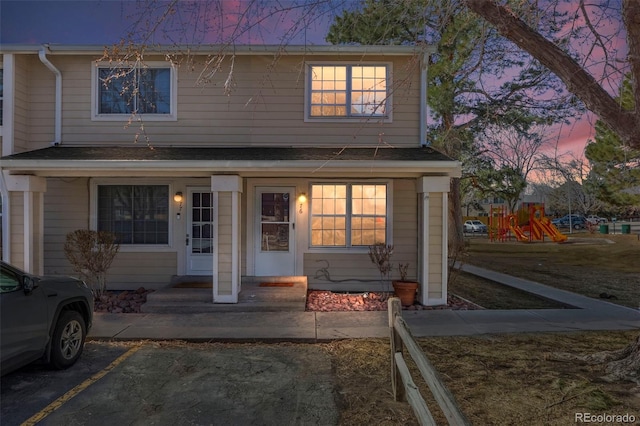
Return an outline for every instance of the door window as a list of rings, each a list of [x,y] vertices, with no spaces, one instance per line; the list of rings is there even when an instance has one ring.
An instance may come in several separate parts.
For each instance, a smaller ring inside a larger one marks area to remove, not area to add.
[[[262,238],[261,251],[289,251],[290,197],[288,192],[282,193],[263,193],[261,197],[261,234]]]

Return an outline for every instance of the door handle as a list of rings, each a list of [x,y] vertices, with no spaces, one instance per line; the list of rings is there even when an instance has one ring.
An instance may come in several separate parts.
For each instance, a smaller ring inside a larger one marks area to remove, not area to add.
[[[186,237],[186,243],[185,243],[187,247],[189,244],[189,234],[187,234]]]

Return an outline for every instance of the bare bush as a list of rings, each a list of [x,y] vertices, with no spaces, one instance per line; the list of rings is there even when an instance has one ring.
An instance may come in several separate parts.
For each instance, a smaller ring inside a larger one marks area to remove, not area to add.
[[[97,231],[80,229],[67,234],[64,249],[65,254],[74,269],[89,286],[96,297],[102,296],[106,289],[106,278],[107,272],[120,248],[120,244],[116,241],[116,237],[114,233],[103,231]]]

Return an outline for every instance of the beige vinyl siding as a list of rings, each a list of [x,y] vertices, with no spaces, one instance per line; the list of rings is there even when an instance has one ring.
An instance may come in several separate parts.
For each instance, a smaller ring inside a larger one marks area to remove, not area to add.
[[[393,187],[393,236],[394,252],[392,260],[393,265],[392,276],[393,279],[399,279],[398,265],[402,263],[409,263],[408,278],[412,279],[416,279],[417,275],[417,269],[418,255],[417,251],[418,239],[418,231],[416,181],[411,179],[405,179],[403,180],[394,180]]]
[[[125,119],[113,121],[91,121],[91,100],[93,56],[74,56],[50,55],[49,59],[63,74],[63,145],[119,145],[132,143],[144,123],[144,132],[154,146],[319,146],[352,145],[373,146],[382,143],[398,146],[417,146],[419,142],[419,68],[406,57],[366,57],[365,62],[393,62],[393,122],[381,123],[378,119],[347,122],[337,120],[322,122],[304,122],[305,83],[304,56],[283,56],[273,65],[271,56],[237,56],[234,64],[232,93],[224,94],[223,84],[229,75],[230,58],[225,59],[222,68],[206,86],[199,86],[196,81],[202,68],[198,62],[192,72],[188,66],[179,66],[178,71],[177,121],[147,121],[127,123]],[[44,147],[54,138],[54,75],[32,54],[29,58],[30,67],[29,122],[33,132],[28,149]],[[335,58],[314,56],[306,59],[333,62],[357,62],[361,56]],[[159,57],[147,57],[148,62],[163,60]]]
[[[10,257],[12,263],[19,268],[24,268],[24,217],[23,213],[24,207],[24,197],[22,192],[9,192],[10,203],[8,204],[11,206],[10,213],[11,234],[9,243]]]
[[[370,260],[366,250],[354,253],[319,253],[313,252],[304,254],[304,275],[308,276],[308,281],[311,287],[314,283],[321,284],[335,284],[340,285],[341,281],[360,280],[364,280],[370,284],[373,290],[376,290],[380,284],[380,276],[378,270]],[[330,281],[326,279],[325,271],[328,272]]]
[[[106,286],[111,290],[134,290],[140,287],[144,287],[148,289],[158,289],[169,285],[172,277],[176,273],[177,267],[177,256],[176,252],[132,252],[120,251],[117,255],[107,276],[108,285]]]
[[[218,197],[218,222],[217,226],[218,230],[218,271],[219,295],[230,295],[232,292],[232,216],[232,198],[230,192],[220,192]]]
[[[429,281],[429,292],[428,297],[438,299],[445,297],[442,293],[443,289],[443,231],[442,227],[443,223],[442,211],[443,213],[443,201],[442,193],[430,193],[429,196]]]
[[[14,126],[13,130],[14,146],[14,153],[22,152],[30,149],[28,142],[30,135],[30,112],[28,90],[29,84],[29,76],[30,62],[32,58],[18,55],[15,55],[15,63],[14,116]]]
[[[67,234],[79,229],[89,229],[89,191],[87,178],[48,178],[47,183],[47,191],[44,195],[44,208],[45,212],[44,223],[45,232],[44,241],[44,274],[53,274],[76,275],[71,265],[64,254],[64,246]]]
[[[29,108],[27,112],[29,135],[28,133],[27,148],[30,150],[48,147],[55,138],[55,75],[42,64],[37,56],[30,56],[28,63],[28,104]],[[54,59],[63,59],[61,58],[53,58],[52,62],[55,66],[58,61]],[[64,75],[63,73],[63,94],[64,92]]]

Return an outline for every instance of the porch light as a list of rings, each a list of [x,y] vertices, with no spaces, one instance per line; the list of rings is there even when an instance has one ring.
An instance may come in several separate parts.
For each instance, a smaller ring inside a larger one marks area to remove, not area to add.
[[[303,212],[303,204],[306,203],[307,199],[306,193],[300,193],[298,197],[299,207],[299,213],[302,214]]]
[[[173,198],[176,203],[179,203],[179,208],[177,213],[176,214],[176,219],[179,220],[181,219],[181,214],[183,197],[183,193],[179,191],[177,192],[176,192]]]

